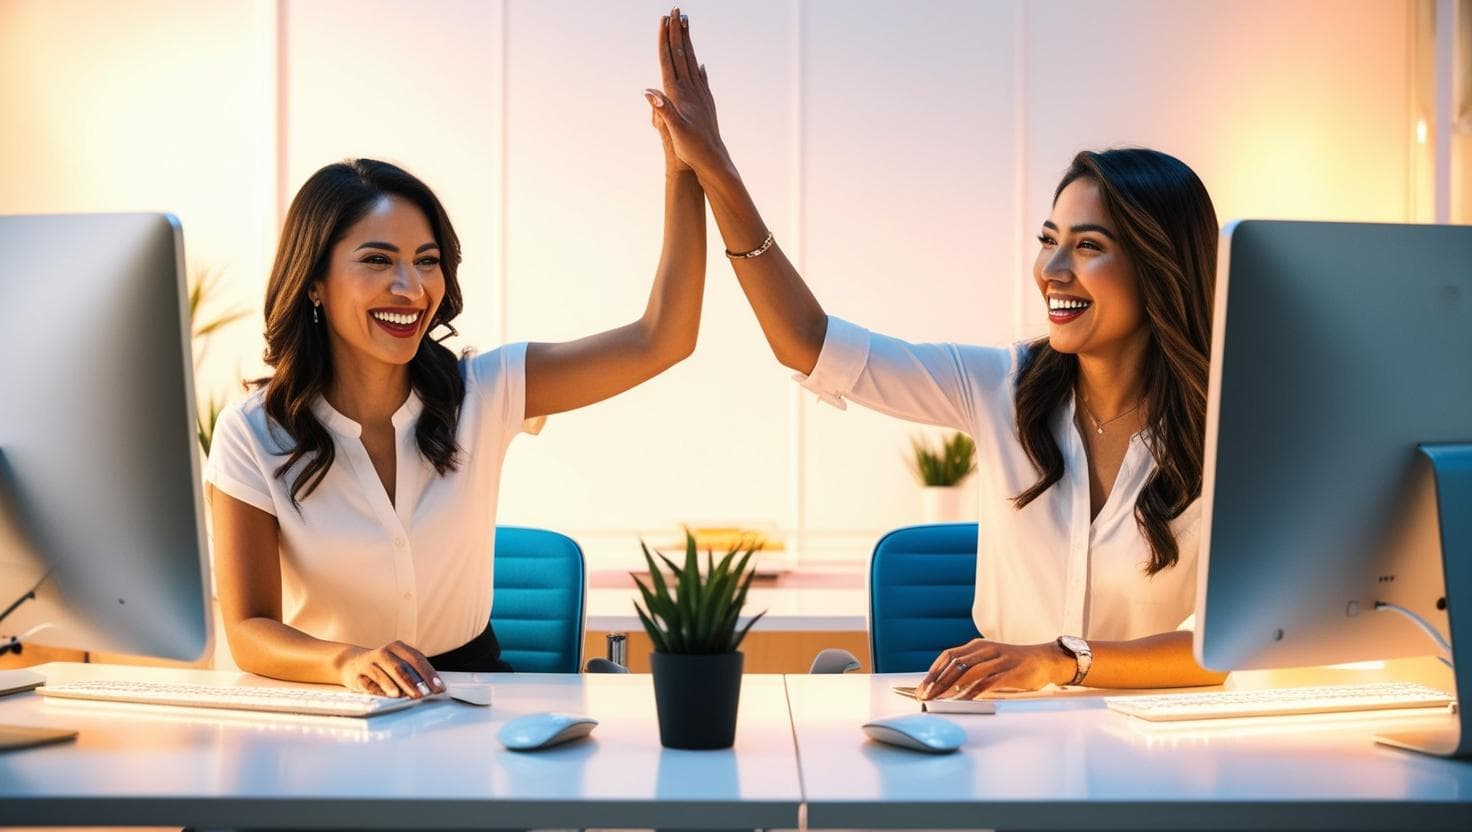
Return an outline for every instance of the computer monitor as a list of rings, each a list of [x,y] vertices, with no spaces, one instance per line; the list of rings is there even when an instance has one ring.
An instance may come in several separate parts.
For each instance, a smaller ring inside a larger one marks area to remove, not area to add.
[[[44,645],[196,661],[210,646],[209,578],[192,376],[192,360],[181,229],[175,217],[158,214],[0,216],[0,294],[6,301],[5,325],[0,325],[0,612],[20,601],[0,623],[0,644],[15,636]]]
[[[1415,613],[1447,638],[1450,628],[1435,486],[1422,444],[1472,442],[1472,227],[1296,222],[1240,221],[1223,231],[1216,297],[1207,419],[1195,650],[1200,664],[1218,670],[1320,665],[1438,653],[1436,641],[1409,618],[1382,606],[1389,603]],[[1472,550],[1447,555],[1472,559]]]

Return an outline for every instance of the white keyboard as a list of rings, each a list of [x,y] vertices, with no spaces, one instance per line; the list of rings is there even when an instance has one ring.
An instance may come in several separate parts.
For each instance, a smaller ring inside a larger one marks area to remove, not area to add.
[[[272,712],[324,716],[369,717],[404,709],[424,700],[382,697],[342,690],[260,686],[217,686],[131,681],[87,681],[44,685],[36,691],[48,697],[129,703]]]
[[[1131,696],[1106,698],[1109,709],[1152,722],[1405,709],[1445,709],[1454,704],[1455,699],[1444,692],[1418,684],[1400,683],[1375,683],[1375,684]]]

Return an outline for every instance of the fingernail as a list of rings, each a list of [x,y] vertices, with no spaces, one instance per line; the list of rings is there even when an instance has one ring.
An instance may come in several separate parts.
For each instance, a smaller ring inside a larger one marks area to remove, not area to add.
[[[430,695],[430,691],[427,685],[422,682],[417,683],[417,687],[421,695],[427,696]]]
[[[399,694],[398,690],[390,690],[385,692],[385,696],[392,698],[398,698]]]
[[[682,14],[680,17],[682,28],[688,28],[688,16]]]
[[[436,687],[442,690],[446,687],[439,676],[435,676],[432,681]]]

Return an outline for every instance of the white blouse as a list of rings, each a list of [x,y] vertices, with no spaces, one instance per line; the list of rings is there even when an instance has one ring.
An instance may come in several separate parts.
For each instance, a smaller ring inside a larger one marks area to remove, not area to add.
[[[460,468],[441,477],[419,450],[414,431],[424,404],[413,391],[392,418],[396,436],[396,491],[391,503],[360,439],[361,427],[318,397],[313,411],[334,439],[336,458],[319,486],[300,502],[300,511],[290,503],[290,487],[306,458],[280,477],[273,475],[292,443],[278,424],[268,422],[261,389],[220,415],[205,472],[206,481],[224,493],[277,517],[285,623],[317,638],[374,648],[399,639],[431,656],[459,647],[486,629],[492,608],[494,536],[500,474],[509,442],[524,429],[526,344],[518,343],[459,361],[466,389],[455,438],[462,451]]]
[[[1040,477],[1025,453],[1016,433],[1015,382],[1027,345],[998,348],[945,344],[912,344],[830,317],[820,356],[811,375],[795,377],[826,402],[843,410],[846,399],[899,418],[962,430],[975,438],[978,462],[979,530],[974,623],[987,638],[1010,643],[1042,643],[1066,634],[1101,640],[1127,640],[1181,628],[1193,611],[1199,541],[1200,498],[1170,524],[1179,545],[1179,563],[1151,577],[1145,574],[1150,549],[1134,518],[1134,504],[1156,465],[1141,435],[1133,436],[1106,504],[1091,522],[1086,450],[1075,424],[1073,399],[1056,415],[1051,429],[1064,458],[1064,477],[1019,512],[1011,500]]]

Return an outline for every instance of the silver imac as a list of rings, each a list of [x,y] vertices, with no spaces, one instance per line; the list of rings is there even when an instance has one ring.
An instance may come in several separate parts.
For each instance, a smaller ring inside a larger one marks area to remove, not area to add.
[[[1421,446],[1472,443],[1472,227],[1241,220],[1225,228],[1220,251],[1208,401],[1195,651],[1200,664],[1218,670],[1318,665],[1439,653],[1436,639],[1400,611],[1415,613],[1444,639],[1450,635],[1447,597],[1433,467]]]
[[[174,217],[158,214],[0,216],[0,288],[8,302],[6,321],[0,328],[0,614],[0,646],[11,646],[11,640],[79,649],[113,651],[192,661],[210,649],[209,577],[192,377],[192,357],[180,226]]]
[[[1314,665],[1436,654],[1452,667],[1456,695],[1472,691],[1472,227],[1246,221],[1230,224],[1223,233],[1216,295],[1204,458],[1202,547],[1196,608],[1195,654],[1201,665],[1218,670]],[[1472,718],[1463,706],[1443,726],[1376,737],[1382,743],[1437,755],[1472,757]]]

